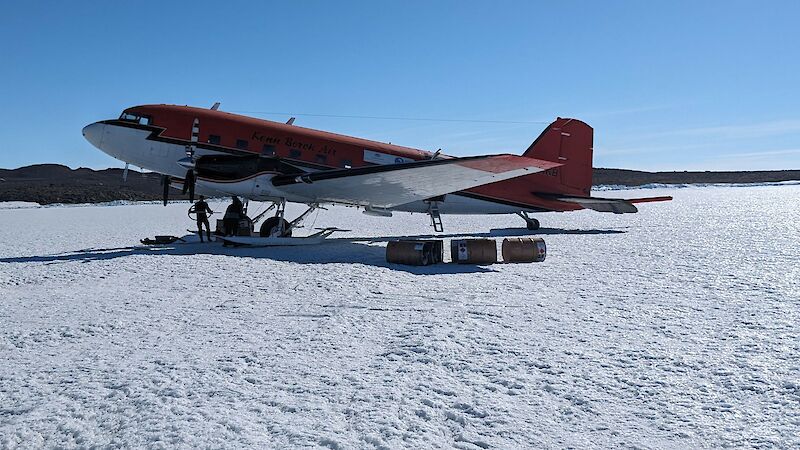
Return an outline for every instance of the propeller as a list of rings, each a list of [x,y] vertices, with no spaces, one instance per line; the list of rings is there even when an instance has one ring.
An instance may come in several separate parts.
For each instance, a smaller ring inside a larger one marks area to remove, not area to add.
[[[195,193],[195,189],[196,177],[194,169],[189,169],[186,173],[182,190],[182,194],[186,194],[188,190],[190,201],[194,202]]]
[[[171,181],[171,177],[168,175],[162,175],[161,179],[161,183],[163,187],[163,202],[164,206],[166,206],[168,202],[170,185]]]

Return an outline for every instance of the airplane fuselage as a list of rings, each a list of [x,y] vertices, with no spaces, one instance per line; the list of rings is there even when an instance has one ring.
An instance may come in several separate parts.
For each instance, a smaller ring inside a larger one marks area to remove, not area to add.
[[[84,127],[83,134],[92,144],[113,157],[127,163],[177,178],[183,177],[187,170],[179,161],[186,159],[190,147],[195,158],[206,156],[231,157],[250,157],[262,162],[263,169],[244,172],[239,176],[234,173],[224,179],[197,177],[197,187],[206,191],[227,195],[236,195],[255,200],[271,200],[282,198],[289,202],[310,203],[313,199],[287,195],[274,187],[269,181],[271,177],[287,171],[312,172],[323,170],[356,168],[381,164],[393,164],[432,159],[435,155],[427,151],[347,136],[213,110],[185,106],[163,105],[146,105],[126,109],[118,119],[104,120]],[[498,214],[521,212],[561,211],[583,209],[578,205],[540,197],[535,193],[552,191],[553,177],[558,177],[558,168],[544,172],[489,184],[447,195],[437,201],[441,214]],[[427,212],[428,202],[418,201],[391,208],[398,211]],[[585,190],[566,188],[558,193],[589,194]],[[441,158],[450,158],[444,155],[436,155]]]

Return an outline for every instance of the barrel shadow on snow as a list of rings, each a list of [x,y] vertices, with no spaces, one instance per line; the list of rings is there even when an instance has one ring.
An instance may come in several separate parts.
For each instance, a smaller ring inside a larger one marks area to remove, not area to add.
[[[185,243],[148,247],[142,246],[101,249],[91,249],[50,255],[0,258],[0,263],[44,263],[49,264],[65,262],[78,262],[85,263],[109,260],[140,255],[161,256],[233,256],[243,258],[265,259],[302,264],[330,264],[339,263],[362,264],[422,275],[496,272],[492,268],[483,266],[462,264],[440,264],[428,266],[410,266],[388,263],[385,259],[385,246],[370,245],[360,240],[340,239],[331,239],[329,243],[305,247],[267,247],[259,248],[237,247],[224,247],[218,243]]]

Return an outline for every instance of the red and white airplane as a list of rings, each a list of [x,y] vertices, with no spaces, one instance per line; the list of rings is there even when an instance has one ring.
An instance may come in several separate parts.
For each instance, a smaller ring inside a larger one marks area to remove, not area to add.
[[[260,230],[262,236],[274,236],[276,231],[291,229],[281,216],[285,202],[306,203],[312,209],[321,204],[336,203],[364,207],[365,214],[391,216],[393,211],[428,213],[437,232],[442,230],[440,214],[518,214],[525,220],[529,229],[537,229],[540,223],[528,213],[589,209],[620,214],[638,212],[635,203],[671,200],[667,197],[616,199],[591,197],[593,129],[580,120],[560,118],[551,123],[521,156],[506,154],[465,157],[457,157],[295,126],[293,117],[286,124],[218,111],[218,102],[211,109],[170,105],[145,105],[128,108],[116,119],[104,120],[85,126],[82,134],[91,144],[118,160],[163,174],[165,203],[170,185],[178,185],[193,198],[195,187],[212,195],[234,195],[253,200],[276,202],[279,206],[276,218],[265,221]]]

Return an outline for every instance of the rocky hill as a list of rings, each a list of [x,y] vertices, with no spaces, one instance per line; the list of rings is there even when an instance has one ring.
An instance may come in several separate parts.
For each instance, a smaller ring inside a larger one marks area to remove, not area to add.
[[[151,173],[143,173],[133,170],[129,171],[127,181],[123,183],[123,169],[94,170],[85,168],[74,169],[61,165],[49,164],[22,167],[14,170],[0,169],[0,201],[23,201],[43,204],[62,203],[93,203],[120,200],[157,200],[162,198],[162,188],[159,174]],[[186,198],[177,190],[171,189],[170,198]]]
[[[800,180],[800,170],[764,171],[742,171],[714,172],[710,171],[696,172],[648,172],[620,169],[613,169],[595,168],[593,174],[593,185],[613,185],[636,186],[654,183],[673,184],[730,183],[753,183],[776,182]]]
[[[121,200],[160,200],[162,195],[159,174],[143,173],[133,170],[129,171],[127,182],[123,182],[123,169],[94,170],[85,168],[73,169],[62,165],[50,164],[41,164],[10,170],[0,168],[0,201],[23,201],[43,204],[62,203],[91,203]],[[615,185],[636,186],[653,183],[676,184],[711,183],[750,183],[800,180],[800,170],[737,172],[646,172],[630,170],[595,168],[593,177],[595,185]],[[170,193],[170,199],[187,199],[173,188]]]

